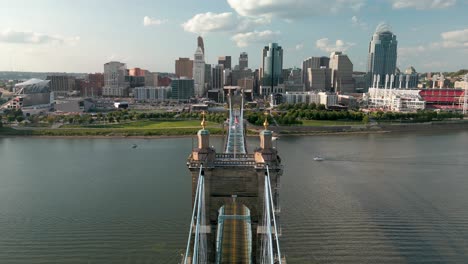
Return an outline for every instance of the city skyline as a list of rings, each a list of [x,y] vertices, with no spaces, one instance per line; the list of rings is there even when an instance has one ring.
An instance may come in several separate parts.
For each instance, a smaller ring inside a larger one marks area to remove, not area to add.
[[[259,68],[261,64],[261,49],[270,42],[280,43],[284,50],[284,68],[300,67],[303,60],[312,56],[329,56],[332,51],[342,51],[350,57],[356,71],[366,71],[368,46],[377,25],[384,21],[392,26],[392,31],[398,38],[398,56],[397,65],[402,71],[412,65],[418,72],[447,70],[452,71],[467,67],[465,59],[468,54],[468,27],[464,15],[468,9],[468,3],[454,0],[418,0],[412,1],[390,0],[368,1],[360,0],[344,1],[267,1],[235,0],[219,1],[211,0],[198,3],[177,0],[170,3],[142,1],[134,5],[125,2],[103,1],[96,3],[88,1],[77,3],[66,1],[57,2],[49,1],[34,2],[22,1],[4,3],[5,13],[0,19],[0,70],[78,72],[102,72],[102,64],[114,60],[126,63],[129,68],[137,67],[160,72],[174,72],[174,61],[180,57],[193,57],[199,35],[204,36],[205,58],[207,64],[216,64],[218,56],[232,56],[234,67],[241,52],[248,52],[250,68]]]

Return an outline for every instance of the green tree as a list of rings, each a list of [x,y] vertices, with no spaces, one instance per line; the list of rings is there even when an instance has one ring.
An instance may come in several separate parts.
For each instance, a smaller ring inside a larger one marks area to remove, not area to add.
[[[55,117],[53,116],[49,116],[47,117],[47,121],[51,126],[55,121]]]
[[[362,121],[364,124],[368,124],[369,122],[369,116],[367,115],[365,115],[362,120]]]

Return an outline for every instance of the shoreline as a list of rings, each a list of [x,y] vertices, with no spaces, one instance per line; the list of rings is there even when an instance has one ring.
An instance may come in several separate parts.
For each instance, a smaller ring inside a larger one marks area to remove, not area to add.
[[[279,137],[317,136],[357,135],[380,134],[386,134],[409,133],[415,132],[418,133],[440,133],[450,131],[468,131],[468,123],[458,123],[453,126],[452,124],[436,125],[428,124],[406,125],[402,126],[388,125],[381,127],[369,128],[358,130],[343,130],[339,127],[333,127],[334,130],[325,130],[320,131],[310,127],[305,127],[311,130],[301,131],[291,131],[285,130],[278,132],[272,127],[272,131]],[[32,138],[45,138],[50,139],[54,138],[59,139],[153,139],[176,138],[192,138],[197,136],[195,132],[193,135],[131,135],[127,136],[123,135],[30,135],[26,134],[20,135],[6,135],[0,134],[0,138],[19,138],[23,137]],[[258,137],[259,130],[255,129],[253,130],[249,130],[247,137]],[[223,137],[223,134],[211,134],[212,137]]]

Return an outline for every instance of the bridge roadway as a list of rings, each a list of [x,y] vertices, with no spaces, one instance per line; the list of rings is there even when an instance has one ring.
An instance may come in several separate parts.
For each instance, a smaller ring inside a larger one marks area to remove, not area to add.
[[[222,248],[220,263],[224,264],[245,263],[251,263],[251,253],[249,232],[251,227],[250,222],[243,219],[234,218],[230,219],[225,219],[223,225],[221,248]],[[235,202],[224,205],[224,214],[232,216],[248,216],[248,209],[244,206]]]
[[[190,233],[184,258],[184,264],[227,263],[269,263],[284,263],[281,258],[274,212],[276,208],[273,203],[277,199],[279,190],[275,188],[272,193],[271,185],[278,186],[282,171],[281,162],[271,142],[272,132],[266,129],[260,133],[260,147],[251,154],[247,152],[245,136],[243,113],[243,97],[231,95],[229,99],[229,125],[224,152],[218,153],[209,145],[209,133],[205,128],[202,121],[203,129],[198,132],[198,148],[194,149],[188,160],[187,164],[192,173],[192,190],[193,208]],[[204,226],[205,213],[207,217],[206,223],[216,223],[216,228],[208,229]],[[273,178],[270,178],[269,166],[273,167]],[[201,183],[201,189],[196,183]],[[194,239],[192,240],[192,230]]]

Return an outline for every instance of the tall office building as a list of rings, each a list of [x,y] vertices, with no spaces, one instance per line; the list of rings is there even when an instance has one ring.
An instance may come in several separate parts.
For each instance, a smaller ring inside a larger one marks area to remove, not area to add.
[[[320,67],[322,68],[307,68],[307,79],[309,90],[313,90],[328,91],[331,89],[331,79],[332,71],[330,68],[324,67]]]
[[[88,81],[89,83],[88,88],[85,93],[82,93],[82,95],[89,96],[101,96],[102,94],[102,89],[104,86],[104,75],[101,73],[95,73],[93,74],[88,74]]]
[[[189,79],[193,78],[193,60],[191,60],[188,58],[180,58],[175,61],[175,73],[178,78],[184,77],[191,78]]]
[[[205,82],[205,86],[206,90],[212,89],[211,88],[212,69],[212,65],[210,64],[205,64],[205,76],[204,80]]]
[[[104,64],[104,79],[103,96],[128,96],[128,82],[124,81],[127,74],[127,69],[125,64],[120,62],[112,61]]]
[[[71,76],[63,75],[49,75],[51,76],[47,76],[46,80],[50,80],[50,91],[54,92],[57,95],[62,95],[64,96],[76,89],[75,88],[76,82],[75,77]]]
[[[203,97],[205,93],[205,65],[204,54],[201,48],[202,47],[197,47],[196,51],[194,55],[193,74],[195,93],[195,95],[199,97]]]
[[[211,88],[214,89],[222,89],[224,86],[224,75],[223,70],[224,72],[224,66],[220,64],[216,65],[212,68],[212,77]]]
[[[202,37],[200,35],[197,39],[197,46],[200,47],[203,53],[204,55],[205,53],[204,42]]]
[[[310,90],[310,80],[308,79],[309,73],[308,75],[308,70],[309,68],[314,69],[319,69],[323,67],[328,68],[330,59],[331,58],[323,56],[321,57],[310,57],[304,60],[302,64],[302,82],[304,86],[306,91]]]
[[[283,61],[283,48],[276,43],[270,43],[269,46],[265,46],[262,53],[262,67],[261,71],[262,85],[265,86],[275,86],[279,84],[283,83],[282,77]]]
[[[182,101],[187,101],[194,96],[194,81],[193,79],[181,78],[176,78],[171,80],[171,97],[173,100]]]
[[[246,78],[252,78],[253,76],[252,70],[251,69],[247,69],[243,70],[235,69],[236,70],[232,70],[230,74],[231,74],[231,84],[229,85],[237,85],[238,80]]]
[[[223,71],[224,85],[227,86],[232,86],[232,73],[231,69],[224,69]]]
[[[240,55],[239,60],[239,68],[240,70],[244,70],[248,68],[248,54],[246,52],[242,52]]]
[[[218,64],[222,64],[224,67],[224,69],[231,69],[231,56],[222,56],[218,57]]]
[[[112,61],[105,64],[104,65],[104,86],[109,87],[115,87],[124,86],[125,81],[126,69],[126,64],[115,61]]]
[[[158,73],[153,72],[145,71],[145,86],[156,87],[158,86],[158,81],[159,77]]]
[[[287,83],[299,85],[302,84],[302,70],[299,68],[295,67],[291,69],[290,69],[288,74],[287,79],[283,80],[286,82],[286,80],[289,82]]]
[[[340,52],[333,52],[330,56],[330,62],[329,67],[331,70],[331,75],[332,87],[335,92],[346,93],[350,93],[354,92],[354,80],[352,76],[353,72],[353,65],[348,56]]]
[[[373,75],[380,75],[380,85],[384,85],[386,73],[387,75],[395,74],[397,58],[397,42],[396,35],[393,34],[390,26],[386,24],[382,23],[377,26],[375,33],[373,35],[369,45],[369,49],[367,71],[370,76],[369,80],[373,82]]]

